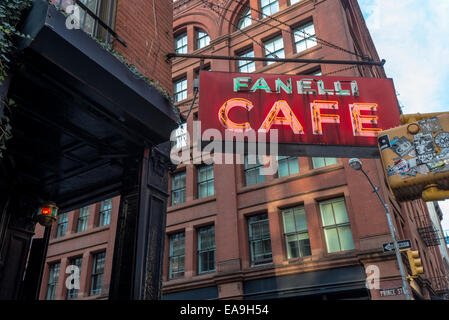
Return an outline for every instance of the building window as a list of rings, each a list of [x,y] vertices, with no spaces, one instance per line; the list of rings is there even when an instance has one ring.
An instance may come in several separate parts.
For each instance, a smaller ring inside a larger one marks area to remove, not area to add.
[[[276,0],[261,0],[261,4],[262,14],[263,12],[262,18],[272,15],[279,11],[279,2]]]
[[[211,196],[215,195],[214,194],[214,175],[213,164],[205,166],[203,166],[198,168],[198,197],[199,199]]]
[[[56,238],[62,237],[66,235],[67,229],[68,219],[68,215],[69,213],[58,214],[58,221],[57,225]]]
[[[265,176],[261,174],[260,170],[264,167],[259,161],[257,156],[250,156],[246,155],[245,158],[245,165],[244,169],[245,177],[245,185],[248,186],[254,185],[256,184],[265,182]]]
[[[185,254],[185,232],[175,234],[171,235],[169,239],[169,279],[179,278],[184,276]]]
[[[354,249],[354,245],[352,233],[344,198],[340,198],[320,203],[320,208],[322,220],[326,242],[328,253],[337,252]]]
[[[176,53],[185,54],[188,52],[188,41],[187,32],[184,32],[176,37],[175,40],[175,51]]]
[[[242,12],[242,13],[238,22],[238,29],[243,29],[251,25],[251,11],[249,7],[246,7]]]
[[[238,71],[242,73],[250,73],[255,71],[256,70],[254,61],[246,60],[238,60]],[[254,58],[254,51],[251,49],[239,55],[239,57],[250,57]]]
[[[287,259],[309,256],[311,255],[311,251],[308,230],[306,217],[306,213],[303,207],[297,207],[289,209],[282,211],[284,230],[285,242],[286,240]]]
[[[210,43],[210,38],[208,34],[202,30],[197,30],[197,49],[200,49],[209,45]]]
[[[81,207],[80,211],[77,224],[77,232],[82,232],[86,230],[88,225],[89,212],[90,208],[91,207],[87,206],[82,208]]]
[[[292,5],[297,3],[301,1],[302,0],[291,0],[290,3]]]
[[[338,163],[338,159],[336,158],[317,157],[313,157],[312,160],[314,170],[315,169],[324,167],[336,164]]]
[[[186,200],[186,172],[180,172],[182,173],[177,173],[172,176],[171,195],[171,200],[172,206],[178,205],[184,203]]]
[[[282,35],[279,36],[264,43],[265,51],[265,56],[268,58],[285,58],[284,51],[284,47]],[[271,62],[267,62],[267,66],[275,62],[271,61],[269,61]]]
[[[81,273],[82,261],[82,257],[78,257],[76,258],[70,259],[70,265],[76,266],[79,270],[79,276]],[[73,299],[78,297],[78,289],[74,288],[72,289],[68,289],[67,294],[67,299]]]
[[[317,76],[322,76],[322,72],[321,69],[317,69],[313,71],[308,75]]]
[[[49,266],[49,276],[47,289],[46,300],[55,300],[57,287],[59,279],[60,265],[59,261],[58,263],[54,263],[50,265]]]
[[[187,146],[187,125],[186,123],[182,123],[175,131],[175,136],[176,138],[175,147],[180,149]]]
[[[315,30],[313,22],[310,22],[310,23],[300,26],[294,29],[294,39],[296,47],[296,52],[298,53],[310,48],[316,45],[317,44],[316,39]]]
[[[198,274],[204,273],[211,272],[215,271],[215,235],[214,226],[207,226],[209,227],[198,228]]]
[[[255,265],[272,262],[271,240],[270,236],[268,214],[259,214],[261,215],[252,216],[248,218],[248,231],[250,252],[251,264]]]
[[[296,174],[300,172],[298,158],[296,157],[279,156],[278,159],[278,176],[279,178],[284,177],[291,175]]]
[[[111,214],[112,208],[112,199],[109,199],[105,200],[100,203],[99,222],[99,227],[109,225],[110,223]]]
[[[93,262],[91,278],[91,282],[90,295],[97,295],[101,294],[103,277],[104,272],[105,258],[106,254],[105,252],[101,252],[94,255]]]
[[[187,78],[183,78],[174,82],[174,98],[175,102],[179,102],[183,100],[187,99]]]
[[[109,28],[114,29],[115,7],[115,0],[80,0],[89,10],[106,24]],[[85,10],[80,7],[80,29],[87,33],[95,38],[98,38],[104,42],[110,43],[111,37],[108,31],[94,19],[91,15],[87,14]],[[51,2],[57,5],[61,8],[65,9],[69,5],[70,5],[75,1],[69,0],[51,0]]]

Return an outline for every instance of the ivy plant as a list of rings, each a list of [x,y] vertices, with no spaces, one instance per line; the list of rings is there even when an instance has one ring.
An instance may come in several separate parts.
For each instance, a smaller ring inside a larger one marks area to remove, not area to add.
[[[22,13],[32,5],[32,0],[1,0],[0,3],[0,86],[8,75],[8,74],[15,49],[13,40],[15,36],[25,37],[25,35],[19,32],[16,28],[22,16]],[[0,160],[3,156],[3,152],[6,148],[6,141],[12,138],[12,129],[9,118],[4,114],[0,119]],[[5,100],[0,97],[0,105],[9,109],[15,104],[12,100]]]
[[[13,37],[16,36],[25,36],[16,29],[16,27],[21,18],[23,11],[31,6],[33,0],[2,0],[0,3],[0,82],[3,82],[7,74],[14,50]]]

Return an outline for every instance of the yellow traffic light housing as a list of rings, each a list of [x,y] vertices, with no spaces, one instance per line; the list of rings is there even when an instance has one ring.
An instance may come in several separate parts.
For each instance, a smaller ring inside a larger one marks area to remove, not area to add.
[[[383,131],[378,135],[379,148],[384,169],[390,191],[398,201],[407,201],[419,199],[426,201],[435,201],[449,198],[449,111],[445,113],[406,115],[401,115],[401,121],[403,125]]]
[[[422,260],[421,260],[419,255],[419,251],[417,251],[407,250],[407,255],[410,267],[411,272],[411,276],[412,278],[416,278],[419,274],[423,274],[424,270],[422,266]]]

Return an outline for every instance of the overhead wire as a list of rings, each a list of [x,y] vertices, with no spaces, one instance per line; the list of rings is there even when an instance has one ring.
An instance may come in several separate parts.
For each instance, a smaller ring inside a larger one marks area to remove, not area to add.
[[[256,12],[262,15],[263,19],[258,19],[254,18],[250,15],[249,18],[253,21],[257,22],[282,31],[285,31],[295,36],[297,33],[290,30],[292,26],[276,18],[271,16],[267,16],[261,11],[257,9],[252,7],[240,0],[235,0],[236,2],[244,7],[247,7]],[[334,49],[336,49],[358,57],[364,60],[372,60],[367,57],[351,51],[341,47],[321,38],[316,36],[316,34],[312,35],[302,30],[299,31],[304,35],[303,39],[310,38],[315,38],[316,42]],[[210,6],[214,6],[220,9],[233,13],[234,11],[230,9],[211,2],[206,0],[201,0],[204,4]],[[263,20],[267,18],[276,22],[280,25],[275,25],[271,24]],[[230,23],[239,30],[244,31],[239,28],[223,15],[222,18]],[[283,25],[289,28],[288,29],[284,29],[278,26]],[[246,34],[251,37],[254,42],[253,37],[244,32]],[[218,14],[220,15],[220,13],[214,10]],[[258,44],[264,47],[259,42]]]

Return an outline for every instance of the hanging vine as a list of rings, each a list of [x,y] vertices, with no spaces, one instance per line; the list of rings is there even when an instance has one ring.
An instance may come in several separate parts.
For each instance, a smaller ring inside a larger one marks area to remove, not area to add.
[[[32,0],[1,0],[0,5],[0,86],[2,85],[8,75],[9,70],[13,59],[15,48],[13,40],[15,36],[27,37],[25,35],[19,32],[16,28],[22,16],[22,13],[32,5]],[[6,142],[12,138],[11,127],[9,118],[5,115],[0,116],[0,160],[3,156],[3,152],[6,148]],[[12,99],[7,100],[0,96],[0,104],[10,110],[14,103]]]

